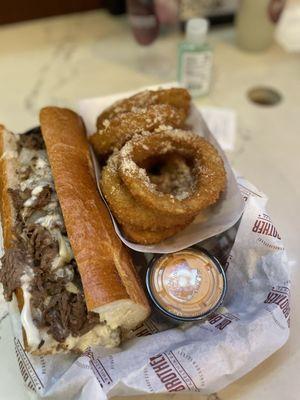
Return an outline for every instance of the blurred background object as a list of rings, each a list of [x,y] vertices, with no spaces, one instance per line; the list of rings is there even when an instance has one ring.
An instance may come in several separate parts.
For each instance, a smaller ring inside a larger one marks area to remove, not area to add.
[[[186,40],[179,45],[178,70],[178,80],[180,84],[189,90],[193,97],[203,96],[209,92],[211,78],[212,60],[212,51],[207,41],[207,36],[209,24],[208,20],[203,18],[194,18],[187,21],[185,39]]]
[[[165,33],[177,27],[178,19],[178,12],[179,4],[178,0],[128,0],[126,1],[129,20],[133,34],[137,42],[142,45],[148,45],[154,42],[159,33]]]
[[[290,0],[287,4],[278,25],[275,36],[277,41],[286,51],[291,52],[300,52],[300,0]]]
[[[272,44],[274,36],[275,26],[279,19],[285,4],[285,0],[241,0],[239,9],[236,20],[236,31],[237,43],[240,48],[244,50],[255,51],[261,51],[267,49]]]
[[[126,13],[126,1],[124,0],[105,0],[104,4],[112,16],[113,15],[121,15],[125,13]]]
[[[173,26],[177,24],[178,20],[179,5],[179,1],[177,0],[156,0],[154,1],[155,5],[155,9],[157,16],[158,19],[161,26],[165,25],[166,26]]]
[[[210,25],[216,25],[228,23],[232,23],[234,19],[234,16],[238,7],[239,0],[179,0],[179,15],[181,23],[182,30],[185,30],[185,26],[188,20],[192,18],[203,17],[207,18],[210,22]]]
[[[152,43],[157,37],[159,32],[159,22],[156,13],[154,2],[154,0],[127,0],[127,9],[129,20],[132,30],[134,36],[137,42],[142,45],[148,45]]]
[[[21,0],[13,0],[11,1],[1,1],[0,12],[0,24],[9,23],[33,19],[51,16],[71,13],[81,11],[85,11],[104,7],[104,0],[54,0],[50,1],[30,0],[23,1]]]

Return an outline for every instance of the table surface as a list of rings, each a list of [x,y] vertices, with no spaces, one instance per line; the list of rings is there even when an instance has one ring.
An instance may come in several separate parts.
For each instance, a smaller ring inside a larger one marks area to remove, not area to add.
[[[234,168],[254,183],[269,196],[269,210],[285,242],[293,270],[293,283],[291,336],[287,344],[250,373],[217,394],[203,397],[198,395],[173,395],[178,400],[184,399],[237,400],[269,399],[276,400],[282,399],[293,400],[299,399],[300,381],[299,377],[300,359],[300,292],[295,290],[300,274],[296,267],[300,257],[299,235],[300,219],[299,207],[300,197],[299,172],[300,126],[299,122],[300,108],[300,56],[288,54],[275,45],[264,53],[248,53],[238,50],[234,42],[233,29],[217,29],[209,35],[214,48],[214,78],[210,95],[197,102],[201,105],[235,108],[238,118],[238,127],[235,150],[228,154]],[[176,75],[176,48],[181,36],[174,31],[164,35],[150,48],[141,48],[133,40],[125,18],[113,18],[103,12],[97,11],[0,27],[0,121],[12,130],[21,131],[37,124],[38,111],[42,106],[49,105],[73,106],[78,99],[134,89],[141,86],[173,81]],[[5,317],[0,326],[0,398],[7,400],[27,398],[24,393],[16,362],[9,319]],[[267,85],[276,89],[282,94],[282,103],[273,107],[264,107],[251,104],[246,95],[248,89],[258,85]],[[162,395],[156,395],[152,399],[167,399]]]

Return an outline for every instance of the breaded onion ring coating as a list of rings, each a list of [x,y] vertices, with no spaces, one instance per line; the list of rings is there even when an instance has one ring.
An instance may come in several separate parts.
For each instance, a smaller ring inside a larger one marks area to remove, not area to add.
[[[119,114],[109,121],[107,120],[107,126],[94,134],[89,139],[97,155],[104,157],[112,153],[115,149],[119,149],[136,134],[142,133],[146,131],[152,131],[162,125],[176,128],[180,128],[184,127],[186,116],[184,111],[166,104],[150,105],[143,109]]]
[[[215,203],[226,186],[226,174],[223,161],[215,148],[205,139],[192,132],[177,130],[168,130],[147,134],[136,136],[126,143],[120,152],[119,175],[129,191],[136,200],[146,206],[158,211],[171,215],[177,215],[194,214]],[[172,153],[178,154],[191,161],[193,165],[192,170],[195,177],[195,183],[189,192],[184,191],[176,196],[158,191],[156,185],[151,182],[146,170],[140,167],[151,155],[162,155]]]
[[[172,88],[168,89],[160,89],[155,91],[149,90],[144,91],[125,99],[116,102],[111,106],[102,112],[97,119],[97,123],[96,124],[98,129],[102,129],[106,127],[104,121],[113,119],[118,114],[131,111],[138,108],[144,108],[151,105],[160,104],[167,104],[172,106],[183,111],[186,119],[188,115],[190,107],[190,103],[191,97],[187,90],[182,88]]]
[[[138,230],[133,227],[129,225],[120,226],[128,240],[132,241],[132,242],[146,245],[155,244],[161,242],[166,239],[173,236],[177,233],[185,228],[187,224],[183,226],[179,226],[163,230],[157,231],[156,232],[143,230]]]
[[[189,215],[180,216],[175,219],[163,213],[144,206],[133,197],[122,182],[118,173],[118,161],[119,163],[118,153],[114,153],[109,159],[107,164],[102,170],[100,183],[103,194],[113,214],[119,223],[123,225],[131,225],[134,230],[140,230],[159,231],[165,229],[172,228],[191,222],[194,217]]]

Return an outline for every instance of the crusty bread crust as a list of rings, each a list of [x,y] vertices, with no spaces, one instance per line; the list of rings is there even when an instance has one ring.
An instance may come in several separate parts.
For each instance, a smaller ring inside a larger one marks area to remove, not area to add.
[[[9,182],[9,178],[8,177],[15,164],[15,160],[12,158],[6,157],[7,151],[14,151],[13,144],[13,139],[11,136],[11,141],[12,147],[7,149],[8,139],[10,135],[2,124],[0,127],[0,192],[1,196],[0,207],[2,224],[4,244],[4,248],[9,248],[12,244],[12,228],[15,221],[15,214],[14,209],[8,190],[9,187],[12,187],[14,180],[14,175],[10,175],[10,185]]]
[[[13,244],[13,227],[16,219],[16,215],[12,201],[8,189],[16,186],[17,182],[15,173],[16,165],[16,159],[10,152],[16,151],[17,141],[16,136],[6,130],[4,126],[0,124],[0,209],[4,249],[10,248]],[[17,300],[18,308],[21,314],[24,303],[23,292],[21,288],[16,290],[15,295]],[[23,339],[25,350],[30,351],[27,341],[25,330],[22,328]]]
[[[54,107],[47,107],[41,110],[40,119],[42,132],[46,146],[56,189],[69,238],[81,277],[88,309],[101,311],[101,307],[120,300],[132,300],[133,304],[143,309],[143,319],[149,315],[150,309],[147,300],[127,249],[123,245],[116,234],[107,209],[99,195],[94,177],[93,169],[84,125],[80,117],[71,110]]]

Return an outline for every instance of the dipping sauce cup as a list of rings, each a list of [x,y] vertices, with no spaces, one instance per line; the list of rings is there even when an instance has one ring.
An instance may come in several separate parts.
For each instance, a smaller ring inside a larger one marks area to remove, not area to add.
[[[217,259],[204,250],[189,248],[174,253],[164,254],[153,258],[148,268],[146,278],[146,283],[149,294],[156,307],[166,316],[178,321],[183,321],[187,322],[200,320],[206,317],[218,308],[223,301],[226,291],[227,285],[225,272]]]

